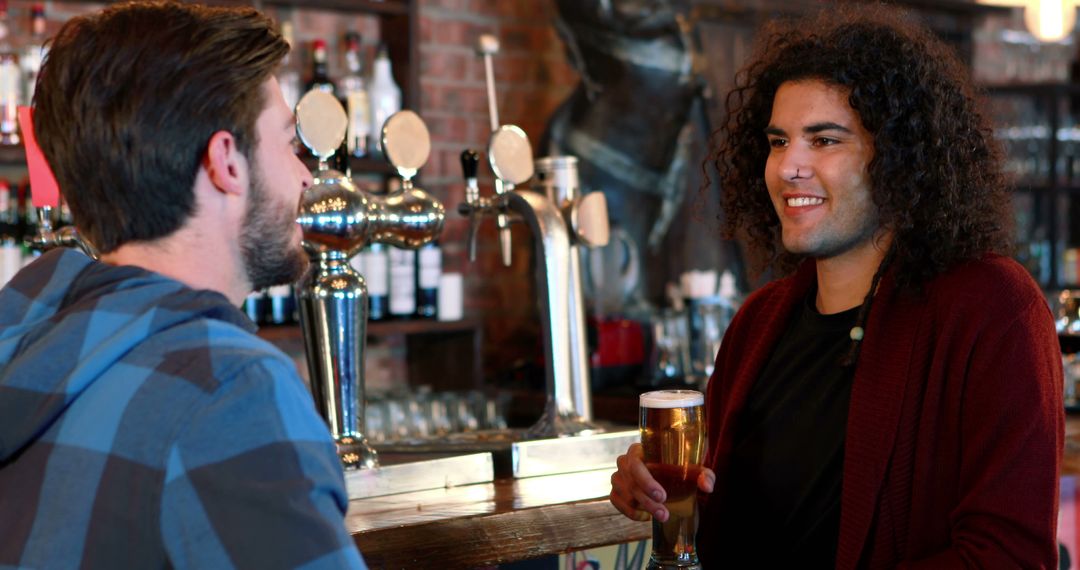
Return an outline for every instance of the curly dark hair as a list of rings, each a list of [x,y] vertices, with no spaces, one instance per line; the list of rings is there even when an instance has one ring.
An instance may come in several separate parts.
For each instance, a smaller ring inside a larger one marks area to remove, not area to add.
[[[872,196],[883,225],[895,232],[889,256],[902,285],[920,285],[955,264],[991,253],[1011,253],[1013,222],[1009,183],[1001,168],[1002,149],[993,136],[987,116],[981,114],[967,70],[950,48],[897,9],[866,5],[825,10],[808,21],[771,23],[759,36],[753,59],[736,75],[736,86],[728,96],[726,129],[715,136],[719,143],[713,156],[723,185],[724,235],[744,238],[760,268],[770,266],[779,276],[790,272],[802,258],[784,251],[780,238],[780,224],[763,179],[770,148],[763,130],[769,125],[774,96],[782,83],[800,80],[818,80],[850,90],[849,102],[873,138],[874,154],[868,167]]]

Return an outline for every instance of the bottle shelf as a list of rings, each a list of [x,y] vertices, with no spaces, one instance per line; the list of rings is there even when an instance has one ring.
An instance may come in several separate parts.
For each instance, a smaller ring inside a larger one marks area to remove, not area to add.
[[[395,173],[393,167],[384,160],[366,157],[362,158],[350,157],[350,166],[354,174],[362,174],[366,173],[387,175]],[[13,167],[25,167],[26,163],[25,149],[20,145],[0,145],[0,166]],[[309,156],[303,156],[302,160],[312,171],[317,165],[317,160]]]
[[[380,174],[389,175],[395,172],[392,166],[384,160],[367,157],[360,158],[350,157],[350,167],[354,175],[361,174]],[[309,169],[314,171],[317,166],[317,160],[310,156],[301,156],[302,160]]]
[[[399,335],[403,336],[421,334],[440,334],[472,331],[480,328],[480,322],[476,319],[464,319],[456,321],[440,321],[424,319],[408,320],[369,321],[367,328],[367,333],[369,337],[379,338]],[[297,325],[262,325],[257,334],[270,342],[296,340],[301,338],[301,328]]]
[[[408,15],[409,7],[407,0],[263,0],[262,5],[268,6],[335,11],[350,13],[367,13],[385,15]],[[244,5],[247,3],[227,0],[212,0],[207,4],[229,6]],[[64,0],[69,3],[100,4],[102,0]]]
[[[1016,181],[1013,185],[1014,191],[1019,192],[1025,192],[1035,194],[1048,194],[1056,192],[1070,193],[1080,193],[1080,181],[1063,182],[1058,184],[1050,185],[1044,183],[1034,182]]]
[[[407,320],[373,321],[368,323],[367,336],[369,341],[398,337],[403,339],[405,347],[405,381],[412,386],[426,385],[437,391],[458,390],[464,387],[479,388],[483,386],[483,322],[473,317],[460,320],[445,322],[425,319]],[[297,324],[287,325],[263,325],[258,332],[258,336],[274,344],[296,359],[306,359],[301,329]]]
[[[1061,349],[1064,354],[1071,354],[1080,353],[1080,335],[1075,335],[1063,333],[1059,333],[1058,336]]]
[[[409,11],[408,3],[403,1],[385,0],[264,0],[263,4],[269,6],[289,7],[305,9],[312,9],[354,13],[367,13],[385,15],[407,15]]]
[[[986,83],[979,85],[980,89],[990,96],[996,96],[1007,95],[1027,97],[1037,96],[1046,97],[1054,97],[1080,94],[1080,85],[1074,83],[1056,82],[1047,82],[1025,83],[1021,82],[1009,83]]]
[[[21,144],[19,145],[0,145],[0,165],[7,166],[25,166],[26,162],[25,150]]]

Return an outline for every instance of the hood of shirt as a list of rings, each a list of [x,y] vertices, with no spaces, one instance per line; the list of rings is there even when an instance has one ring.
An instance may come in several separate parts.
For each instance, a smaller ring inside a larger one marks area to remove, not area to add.
[[[0,291],[0,465],[42,436],[89,387],[133,349],[158,333],[196,319],[210,318],[225,321],[253,332],[255,326],[219,292],[191,289],[179,282],[134,266],[114,266],[92,260],[78,251],[60,248],[47,252],[21,271]]]

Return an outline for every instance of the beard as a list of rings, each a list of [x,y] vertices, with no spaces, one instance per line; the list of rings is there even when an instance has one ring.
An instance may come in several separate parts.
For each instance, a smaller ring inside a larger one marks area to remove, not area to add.
[[[253,290],[260,290],[271,286],[293,283],[303,276],[309,264],[308,258],[300,244],[293,242],[298,206],[279,203],[271,197],[257,164],[251,160],[253,174],[249,199],[240,241],[241,252],[246,272]]]

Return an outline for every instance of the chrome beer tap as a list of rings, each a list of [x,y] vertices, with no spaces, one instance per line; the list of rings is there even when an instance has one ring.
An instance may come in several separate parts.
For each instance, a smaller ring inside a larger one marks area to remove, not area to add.
[[[38,219],[37,235],[30,239],[27,244],[32,249],[43,252],[58,247],[78,248],[90,258],[97,260],[100,254],[94,245],[84,236],[80,235],[74,226],[67,226],[54,231],[53,224],[53,216],[55,209],[60,207],[61,198],[57,182],[37,142],[33,126],[32,111],[30,107],[22,106],[18,108],[18,124],[24,136],[24,145],[31,186],[31,201],[35,206]]]
[[[574,407],[578,415],[585,421],[592,421],[590,366],[587,348],[581,248],[603,247],[608,244],[610,229],[605,195],[599,191],[584,195],[580,188],[576,157],[571,156],[542,157],[535,162],[534,190],[547,196],[560,210],[570,233],[571,246],[568,256],[569,304],[568,309],[572,388]]]
[[[31,249],[43,252],[57,247],[78,248],[87,256],[96,260],[100,257],[95,246],[82,236],[78,232],[74,226],[65,226],[57,230],[53,230],[53,207],[47,205],[36,208],[38,220],[37,235],[29,241],[28,245]]]
[[[301,319],[312,392],[318,409],[329,425],[341,462],[348,468],[377,468],[378,456],[364,435],[364,368],[368,302],[367,289],[363,277],[350,267],[349,258],[370,243],[376,242],[414,249],[437,237],[446,215],[440,202],[412,184],[412,179],[430,154],[430,138],[424,122],[412,111],[402,111],[387,119],[382,132],[383,153],[396,168],[403,181],[402,189],[382,199],[359,190],[348,176],[327,166],[327,161],[344,139],[348,117],[335,97],[322,91],[311,91],[296,106],[298,135],[320,162],[312,186],[303,193],[298,221],[303,231],[303,243],[313,265],[297,286]]]
[[[470,218],[470,255],[474,257],[477,222],[481,214],[492,214],[497,218],[504,264],[509,265],[510,236],[504,211],[517,211],[532,229],[537,247],[540,288],[547,293],[541,297],[548,375],[548,405],[543,417],[530,431],[534,435],[564,435],[592,430],[592,416],[580,254],[577,246],[607,245],[608,233],[606,201],[601,193],[582,198],[577,182],[576,158],[541,159],[538,163],[540,170],[540,192],[513,192],[514,186],[530,180],[534,171],[532,150],[527,137],[519,127],[499,124],[492,58],[499,50],[499,41],[489,33],[478,38],[477,53],[484,58],[488,101],[492,130],[489,146],[489,159],[496,176],[494,196],[488,200],[480,197],[475,182],[475,160],[462,155],[467,187],[466,202],[458,209]],[[548,216],[551,210],[557,213],[555,217]]]
[[[547,402],[542,417],[525,433],[528,438],[543,438],[592,433],[596,428],[579,414],[575,408],[572,368],[572,330],[575,326],[570,319],[571,288],[569,275],[571,239],[563,214],[553,201],[546,196],[530,190],[513,190],[533,177],[532,151],[527,137],[521,129],[512,125],[503,125],[492,134],[488,147],[489,161],[497,179],[502,180],[505,192],[486,199],[479,196],[478,192],[467,192],[468,200],[459,206],[459,212],[475,220],[482,216],[498,216],[513,213],[529,227],[534,237],[542,331],[546,365]],[[467,178],[475,177],[477,153],[465,153],[462,158]]]

